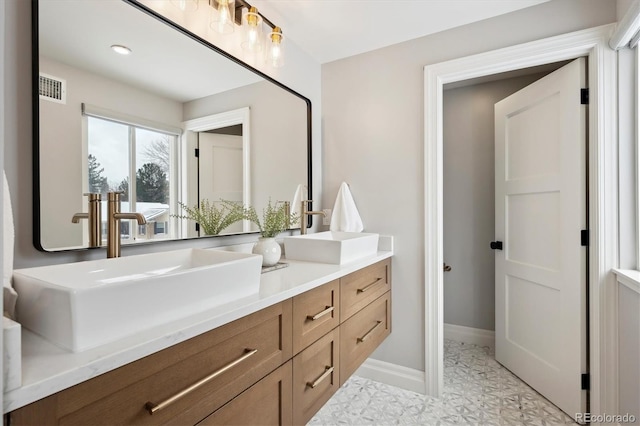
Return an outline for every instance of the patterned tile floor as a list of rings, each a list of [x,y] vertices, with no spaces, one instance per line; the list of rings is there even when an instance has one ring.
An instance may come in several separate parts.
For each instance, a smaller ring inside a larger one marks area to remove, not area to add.
[[[441,400],[355,376],[350,379],[317,414],[308,424],[312,425],[491,425],[547,425],[574,424],[573,420],[494,360],[493,352],[487,347],[482,347],[447,340],[444,347],[445,361],[444,382],[445,388]]]

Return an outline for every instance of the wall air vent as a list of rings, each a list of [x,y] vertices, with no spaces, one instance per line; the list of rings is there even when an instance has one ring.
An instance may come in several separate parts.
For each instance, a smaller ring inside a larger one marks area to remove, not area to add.
[[[66,104],[66,80],[42,73],[39,74],[39,94],[41,99],[59,103]]]

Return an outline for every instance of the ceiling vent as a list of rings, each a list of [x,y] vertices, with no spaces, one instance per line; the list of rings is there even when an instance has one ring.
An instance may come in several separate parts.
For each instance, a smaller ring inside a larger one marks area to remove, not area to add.
[[[41,99],[59,103],[66,104],[66,80],[42,73],[39,74],[39,94]]]

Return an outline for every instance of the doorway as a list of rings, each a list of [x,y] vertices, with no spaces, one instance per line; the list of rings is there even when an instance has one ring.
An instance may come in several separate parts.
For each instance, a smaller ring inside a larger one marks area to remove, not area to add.
[[[615,53],[606,45],[612,27],[604,26],[432,65],[425,67],[425,306],[425,384],[428,395],[440,396],[443,386],[443,224],[443,117],[442,98],[444,84],[586,56],[589,69],[589,82],[592,98],[589,108],[589,137],[588,144],[590,156],[588,189],[591,195],[589,204],[591,240],[589,286],[591,301],[589,308],[591,350],[591,411],[597,414],[608,407],[608,390],[604,378],[616,361],[607,359],[603,335],[609,327],[608,315],[612,298],[607,289],[607,282],[613,280],[608,271],[614,267],[617,242],[617,205],[614,199],[607,200],[605,188],[615,188],[616,170],[616,144],[606,144],[606,140],[615,140],[615,118],[609,111],[615,111],[615,84],[616,70]]]
[[[584,58],[567,64],[550,64],[545,73],[536,69],[520,70],[531,74],[446,90],[444,96],[444,259],[460,266],[454,270],[450,264],[444,270],[444,334],[446,339],[493,346],[487,337],[495,331],[495,359],[521,379],[570,415],[586,412],[585,392],[581,390],[581,374],[586,371],[586,251],[577,237],[585,226],[585,105],[580,104],[579,94],[584,86]]]
[[[494,104],[546,75],[559,67],[562,63],[543,68],[530,68],[517,75],[509,73],[500,76],[493,81],[472,80],[446,85],[443,94],[444,181],[443,208],[444,262],[448,268],[444,268],[444,331],[445,337],[486,346],[493,346],[495,307],[494,287],[495,279],[495,268],[494,253],[488,245],[495,238],[494,119]]]

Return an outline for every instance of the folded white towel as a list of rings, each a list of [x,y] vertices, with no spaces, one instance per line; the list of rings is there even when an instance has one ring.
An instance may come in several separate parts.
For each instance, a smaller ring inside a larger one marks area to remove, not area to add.
[[[291,228],[300,228],[301,203],[302,201],[307,199],[307,189],[306,185],[300,184],[296,188],[291,205],[291,215],[296,214],[299,218],[291,223]]]
[[[17,294],[12,285],[14,250],[14,241],[15,235],[12,209],[8,183],[3,169],[3,260],[3,299],[4,303],[3,310],[4,314],[10,318],[15,319],[15,309]]]
[[[347,183],[343,182],[340,187],[337,195],[332,214],[330,226],[330,231],[356,232],[360,232],[364,229],[362,221]]]

